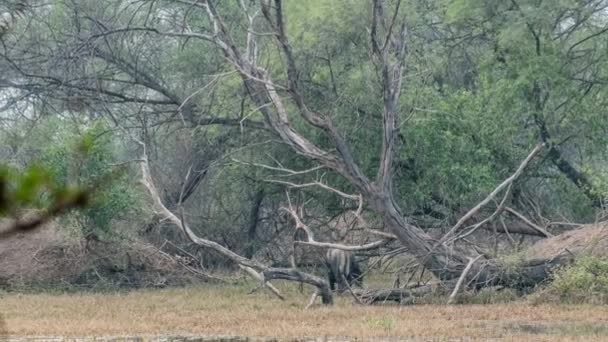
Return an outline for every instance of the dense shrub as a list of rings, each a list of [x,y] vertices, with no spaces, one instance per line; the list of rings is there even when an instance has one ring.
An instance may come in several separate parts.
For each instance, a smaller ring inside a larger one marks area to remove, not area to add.
[[[50,175],[53,181],[66,187],[96,187],[96,191],[91,202],[87,208],[64,218],[67,228],[74,228],[85,236],[103,239],[116,238],[119,234],[111,229],[117,220],[124,219],[130,216],[138,216],[136,212],[142,207],[141,198],[138,188],[130,181],[128,165],[118,163],[122,149],[118,144],[116,138],[103,122],[96,122],[85,124],[78,124],[55,119],[49,121],[39,128],[40,139],[33,140],[31,145],[36,159],[40,159],[40,164]]]
[[[583,256],[576,259],[576,261],[570,265],[560,267],[555,270],[551,283],[542,291],[532,299],[536,302],[556,302],[574,304],[584,303],[595,304],[608,304],[608,260],[591,256]]]

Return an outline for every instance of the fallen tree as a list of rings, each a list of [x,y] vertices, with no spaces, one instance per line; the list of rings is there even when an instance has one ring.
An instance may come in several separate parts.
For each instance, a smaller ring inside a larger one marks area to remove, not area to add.
[[[273,268],[251,259],[239,255],[227,248],[213,241],[202,238],[196,235],[184,220],[183,214],[181,211],[181,194],[178,203],[179,214],[177,214],[169,210],[163,203],[159,195],[153,180],[149,167],[145,144],[139,140],[143,150],[143,155],[141,161],[142,183],[148,191],[154,203],[154,207],[158,215],[169,221],[175,226],[183,231],[190,241],[201,247],[211,249],[230,259],[236,263],[245,271],[260,282],[262,286],[267,286],[279,299],[284,299],[279,290],[268,281],[275,279],[280,279],[291,280],[310,284],[317,288],[317,292],[322,298],[324,304],[331,304],[333,301],[331,292],[328,284],[325,280],[314,275],[302,272],[294,268]]]
[[[397,302],[401,304],[408,304],[414,302],[415,298],[430,294],[433,290],[433,285],[425,285],[412,288],[392,288],[370,289],[357,289],[353,290],[354,294],[359,298],[361,303],[367,304],[371,304],[389,302]]]
[[[148,28],[129,28],[154,32],[172,39],[199,39],[220,50],[232,67],[240,76],[249,98],[264,118],[269,130],[282,142],[299,154],[342,176],[358,194],[348,194],[319,180],[309,185],[317,186],[350,200],[356,200],[381,218],[385,229],[426,269],[442,282],[453,287],[464,282],[475,288],[499,285],[517,287],[534,285],[546,279],[552,267],[570,260],[572,255],[555,255],[545,258],[522,261],[514,272],[512,267],[493,257],[479,248],[465,248],[457,242],[492,220],[506,210],[517,217],[514,210],[506,207],[505,202],[513,183],[524,171],[525,167],[543,150],[544,144],[537,145],[508,178],[494,189],[490,194],[463,216],[439,241],[408,221],[394,199],[393,186],[393,165],[395,157],[395,145],[399,122],[398,104],[403,84],[408,38],[407,24],[397,15],[400,9],[399,1],[389,16],[382,0],[371,0],[370,54],[378,71],[382,104],[382,144],[376,175],[367,175],[358,164],[348,143],[329,115],[311,109],[300,86],[299,72],[286,30],[282,0],[261,1],[258,8],[250,8],[241,3],[248,25],[242,36],[233,37],[236,33],[224,23],[224,19],[211,0],[189,1],[177,1],[194,10],[198,10],[210,21],[209,31],[192,31],[191,27],[200,26],[175,23],[176,30],[164,31]],[[176,226],[183,230],[190,240],[203,247],[212,249],[228,257],[264,283],[272,279],[285,279],[308,283],[316,287],[325,304],[332,303],[325,280],[292,268],[275,269],[238,255],[218,244],[196,236],[176,214],[164,208],[154,188],[146,162],[142,162],[144,183],[155,200],[156,207]],[[279,48],[285,69],[278,76],[258,63],[257,45],[259,39],[271,39]],[[292,209],[297,228],[307,231],[307,240],[296,242],[320,247],[353,250],[377,247],[386,242],[380,241],[360,246],[352,246],[316,241]],[[323,147],[310,140],[291,123],[294,114],[322,133],[329,143],[329,147]],[[481,222],[466,227],[469,221],[502,192],[504,197],[496,211]],[[379,293],[361,292],[357,295],[373,302],[377,298],[390,298],[416,295],[416,291],[389,290]],[[552,235],[542,228],[532,224],[528,224],[538,235],[547,237]],[[271,32],[262,34],[258,33],[261,27]],[[286,184],[292,187],[300,187],[305,185]],[[286,84],[275,81],[283,78]]]

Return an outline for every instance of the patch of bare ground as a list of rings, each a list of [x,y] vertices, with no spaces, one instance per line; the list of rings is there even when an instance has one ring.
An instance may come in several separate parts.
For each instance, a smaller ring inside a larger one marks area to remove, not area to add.
[[[69,235],[55,223],[51,222],[40,228],[31,232],[16,234],[8,238],[0,240],[0,287],[46,287],[121,288],[161,287],[187,284],[207,279],[190,271],[180,265],[178,260],[143,241],[132,241],[127,248],[115,242],[90,241],[86,247],[83,240]]]
[[[20,283],[43,282],[50,279],[62,279],[70,275],[78,266],[80,250],[74,243],[53,224],[48,224],[40,229],[26,233],[20,233],[0,241],[0,285],[18,282]]]
[[[532,258],[546,258],[566,252],[572,253],[576,255],[581,254],[589,254],[601,257],[608,257],[608,222],[601,222],[603,223],[585,225],[573,230],[562,233],[551,238],[540,240],[530,247],[527,251],[527,255]]]
[[[250,287],[240,286],[208,286],[204,287],[139,291],[115,294],[63,294],[59,295],[37,294],[7,294],[0,300],[0,308],[6,329],[13,338],[39,336],[64,336],[71,337],[94,336],[141,336],[150,339],[172,336],[190,337],[195,336],[230,336],[308,340],[302,337],[344,340],[361,339],[476,340],[567,341],[573,340],[600,341],[608,340],[608,306],[566,306],[544,305],[533,306],[522,303],[494,305],[464,305],[364,306],[352,304],[349,297],[338,298],[337,306],[315,308],[304,310],[308,296],[297,293],[290,284],[279,284],[288,295],[287,301],[280,301],[263,292],[248,294]]]

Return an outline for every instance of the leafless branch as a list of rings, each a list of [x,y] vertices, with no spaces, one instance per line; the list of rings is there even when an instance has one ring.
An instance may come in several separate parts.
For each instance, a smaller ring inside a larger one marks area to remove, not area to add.
[[[236,263],[249,274],[262,283],[268,286],[271,291],[280,298],[282,298],[278,290],[267,282],[273,279],[284,279],[303,282],[316,286],[321,295],[325,304],[331,304],[333,300],[330,292],[328,283],[324,280],[316,276],[299,271],[295,269],[275,268],[271,268],[254,260],[243,257],[235,253],[229,249],[213,241],[202,238],[196,235],[191,229],[185,221],[181,212],[179,217],[168,209],[162,202],[153,181],[150,170],[148,160],[144,143],[135,139],[142,146],[143,152],[141,165],[142,179],[142,183],[146,188],[151,196],[154,203],[155,210],[170,222],[184,232],[188,239],[199,246],[211,249],[230,259]]]
[[[463,216],[459,219],[457,223],[447,232],[441,240],[441,244],[451,238],[454,233],[460,229],[462,225],[477,213],[486,205],[501,191],[508,186],[520,176],[525,168],[534,157],[541,151],[545,144],[538,144],[529,154],[522,162],[514,173],[499,185],[483,200],[470,210]]]
[[[512,187],[512,182],[507,188],[503,197],[503,198],[495,211],[490,216],[474,225],[469,231],[456,237],[449,242],[455,241],[459,239],[463,239],[472,234],[479,228],[484,225],[492,221],[505,210],[506,202],[510,194],[510,191]]]
[[[329,186],[327,184],[317,181],[308,183],[300,184],[286,181],[282,180],[268,179],[265,181],[272,183],[282,184],[287,186],[290,188],[301,188],[317,186],[323,189],[327,190],[336,194],[344,198],[352,200],[362,201],[362,195],[354,195],[345,193],[339,190]]]
[[[259,163],[250,162],[246,162],[242,161],[232,158],[231,161],[241,164],[254,166],[264,168],[269,170],[281,172],[286,175],[278,175],[281,176],[286,176],[284,177],[292,176],[301,175],[319,170],[325,168],[325,166],[321,165],[313,167],[309,169],[303,170],[297,171],[299,170],[294,170],[282,167],[277,167]]]
[[[462,273],[456,284],[456,285],[449,298],[447,304],[452,304],[454,301],[467,275],[476,261],[482,257],[482,255],[478,255],[477,257],[473,258],[469,258],[469,261],[466,267]]]
[[[295,221],[296,225],[294,236],[296,235],[299,230],[305,231],[306,240],[295,240],[294,244],[306,245],[323,248],[332,248],[350,251],[361,251],[375,249],[384,245],[385,245],[392,240],[390,237],[370,243],[361,245],[347,245],[335,243],[321,242],[316,241],[312,231],[300,218],[296,210],[290,206],[290,208],[280,208],[289,213]]]
[[[19,219],[9,219],[7,223],[0,225],[0,240],[5,239],[20,233],[24,233],[32,231],[40,227],[54,218],[71,210],[77,208],[82,208],[88,203],[91,191],[79,191],[79,192],[54,204],[49,208]]]
[[[531,221],[529,220],[523,215],[512,208],[506,206],[505,210],[519,219],[527,225],[537,231],[544,235],[546,237],[552,237],[553,235],[545,229],[535,224]]]

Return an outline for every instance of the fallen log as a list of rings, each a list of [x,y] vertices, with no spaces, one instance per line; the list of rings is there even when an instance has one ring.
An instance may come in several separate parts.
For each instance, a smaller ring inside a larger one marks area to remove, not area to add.
[[[370,289],[353,289],[353,293],[365,304],[382,303],[389,301],[397,302],[401,304],[410,304],[414,303],[416,298],[429,294],[436,288],[434,285],[425,285],[415,288],[392,288]]]
[[[515,288],[528,288],[533,287],[548,279],[552,270],[557,266],[568,264],[576,255],[567,252],[550,258],[536,258],[520,261],[508,266],[503,263],[482,265],[464,275],[458,282],[450,281],[437,282],[424,285],[401,288],[357,289],[352,289],[352,293],[364,304],[370,304],[390,302],[394,302],[404,305],[417,303],[416,299],[428,295],[441,288],[445,290],[455,289],[467,283],[474,289],[478,289],[495,286]],[[453,295],[449,298],[453,301]]]

